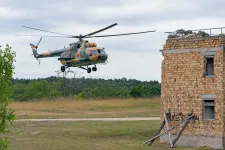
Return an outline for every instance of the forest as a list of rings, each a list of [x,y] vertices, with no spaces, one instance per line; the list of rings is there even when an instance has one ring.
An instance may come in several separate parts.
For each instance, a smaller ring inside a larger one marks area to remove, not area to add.
[[[13,93],[10,97],[15,101],[25,101],[36,100],[61,97],[74,97],[80,99],[87,99],[94,98],[102,99],[100,98],[106,99],[113,98],[146,97],[152,97],[159,96],[161,92],[161,84],[157,81],[141,81],[134,79],[128,79],[124,78],[118,79],[101,79],[83,78],[85,77],[79,78],[73,78],[57,77],[53,76],[48,78],[28,79],[12,79],[12,85]]]

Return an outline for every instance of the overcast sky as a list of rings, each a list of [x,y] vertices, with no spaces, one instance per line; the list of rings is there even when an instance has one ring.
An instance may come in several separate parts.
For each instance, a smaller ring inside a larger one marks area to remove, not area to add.
[[[114,23],[118,23],[118,25],[110,29],[95,35],[113,34],[131,32],[135,32],[151,30],[157,30],[157,32],[137,35],[114,37],[87,39],[91,42],[95,42],[100,47],[105,47],[106,51],[109,55],[108,59],[109,63],[105,65],[98,65],[98,71],[87,74],[85,70],[74,68],[73,70],[82,76],[94,78],[99,78],[112,79],[125,77],[140,80],[156,80],[161,82],[161,64],[163,57],[159,51],[163,46],[167,37],[166,31],[174,31],[178,29],[196,29],[216,27],[220,27],[225,26],[224,10],[225,0],[94,0],[65,0],[61,1],[55,0],[40,0],[36,1],[26,0],[0,0],[0,44],[4,47],[8,43],[17,54],[16,63],[15,77],[20,78],[34,78],[54,76],[57,75],[55,71],[60,70],[61,65],[57,58],[42,59],[40,66],[37,60],[32,56],[32,52],[29,43],[37,44],[39,37],[19,37],[14,35],[22,34],[49,35],[45,33],[22,28],[23,25],[66,34],[74,34],[72,35],[86,34],[105,27]],[[38,50],[39,53],[64,47],[78,39],[56,38],[43,38]]]

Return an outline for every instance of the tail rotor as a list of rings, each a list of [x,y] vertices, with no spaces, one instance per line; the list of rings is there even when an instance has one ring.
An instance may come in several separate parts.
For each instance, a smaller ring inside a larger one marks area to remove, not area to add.
[[[42,39],[42,37],[41,37],[37,45],[36,44],[36,48],[37,50],[38,46],[40,43]]]

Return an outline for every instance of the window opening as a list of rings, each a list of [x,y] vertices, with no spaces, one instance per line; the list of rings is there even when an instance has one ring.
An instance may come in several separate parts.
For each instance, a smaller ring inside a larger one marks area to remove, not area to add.
[[[203,100],[203,119],[206,120],[211,120],[215,119],[215,104],[214,100]]]
[[[210,57],[205,57],[205,75],[208,76],[213,76],[214,74],[214,57],[212,56]]]

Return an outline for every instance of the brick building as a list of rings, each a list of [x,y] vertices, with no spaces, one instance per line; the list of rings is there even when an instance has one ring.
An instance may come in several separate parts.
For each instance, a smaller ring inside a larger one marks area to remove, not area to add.
[[[175,38],[168,38],[161,52],[164,57],[162,64],[161,98],[162,108],[161,118],[163,118],[163,112],[171,111],[171,113],[178,117],[184,116],[191,112],[193,112],[197,118],[196,120],[190,122],[185,129],[177,142],[177,145],[188,146],[197,146],[195,147],[207,146],[220,149],[225,149],[224,139],[225,135],[225,109],[224,105],[225,97],[225,55],[224,51],[225,41],[225,36],[221,35],[217,35],[219,36]],[[160,143],[169,143],[169,139],[167,134],[165,134],[160,137]],[[181,126],[171,131],[172,140],[176,136],[181,129]],[[175,120],[170,120],[169,125],[171,128],[177,121]]]

